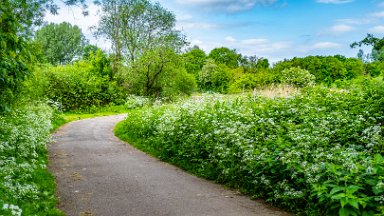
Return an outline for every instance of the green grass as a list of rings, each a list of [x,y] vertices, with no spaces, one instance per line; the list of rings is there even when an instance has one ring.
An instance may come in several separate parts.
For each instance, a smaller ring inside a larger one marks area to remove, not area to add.
[[[105,116],[127,113],[128,111],[125,106],[118,106],[113,106],[101,107],[85,110],[73,111],[61,113],[56,113],[52,121],[53,127],[52,131],[56,130],[61,126],[67,123],[74,121],[91,118]]]

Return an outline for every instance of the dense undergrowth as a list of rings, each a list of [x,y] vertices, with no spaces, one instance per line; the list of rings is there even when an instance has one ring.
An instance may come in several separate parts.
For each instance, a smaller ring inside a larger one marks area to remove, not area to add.
[[[384,82],[380,79],[363,79],[353,84],[338,83],[345,88],[308,87],[293,96],[272,98],[254,96],[231,98],[211,96],[205,97],[196,97],[188,101],[175,104],[151,107],[130,111],[126,120],[117,125],[116,133],[119,137],[160,158],[178,165],[201,176],[238,188],[254,197],[259,197],[301,215],[384,215],[384,141],[383,134],[384,112]]]
[[[54,178],[48,171],[46,167],[48,161],[46,144],[49,140],[51,127],[52,109],[46,105],[38,104],[36,105],[24,105],[0,116],[0,215],[63,215],[60,211],[56,209],[57,200],[54,194],[55,190]]]

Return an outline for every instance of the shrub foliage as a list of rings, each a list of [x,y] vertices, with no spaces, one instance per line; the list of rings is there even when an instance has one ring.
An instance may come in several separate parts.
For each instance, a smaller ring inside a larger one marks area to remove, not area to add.
[[[216,99],[212,96],[207,98],[198,98],[182,103],[132,111],[128,114],[128,118],[117,126],[116,132],[118,136],[163,159],[177,164],[202,176],[239,188],[256,197],[261,197],[272,203],[298,213],[308,215],[384,215],[384,157],[383,120],[384,112],[384,84],[382,80],[368,81],[348,90],[329,89],[320,87],[309,87],[295,96],[275,99],[251,96],[246,98]]]

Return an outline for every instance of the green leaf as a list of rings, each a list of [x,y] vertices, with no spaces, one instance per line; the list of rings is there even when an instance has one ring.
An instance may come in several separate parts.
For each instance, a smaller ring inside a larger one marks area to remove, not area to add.
[[[351,199],[347,202],[356,209],[359,209],[359,205],[357,200],[353,199]]]
[[[349,211],[348,210],[344,208],[340,208],[339,211],[339,216],[349,216]]]
[[[347,191],[352,194],[354,193],[360,189],[362,188],[360,187],[355,185],[351,185],[347,187]]]
[[[335,187],[331,190],[330,195],[332,195],[340,191],[344,190],[344,187],[341,187],[337,186]]]

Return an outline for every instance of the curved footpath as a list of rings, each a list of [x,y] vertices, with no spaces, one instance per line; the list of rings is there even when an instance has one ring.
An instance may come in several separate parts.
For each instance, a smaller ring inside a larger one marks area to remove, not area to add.
[[[113,128],[116,123],[124,119],[125,115],[102,117],[73,122],[63,126],[54,135],[54,141],[49,147],[50,161],[49,168],[55,174],[58,186],[58,194],[60,201],[59,207],[69,216],[89,215],[110,216],[160,216],[164,215],[175,216],[224,216],[271,215],[290,215],[279,210],[262,203],[254,201],[231,190],[226,189],[222,186],[193,176],[173,166],[153,158],[118,140],[113,133]]]

